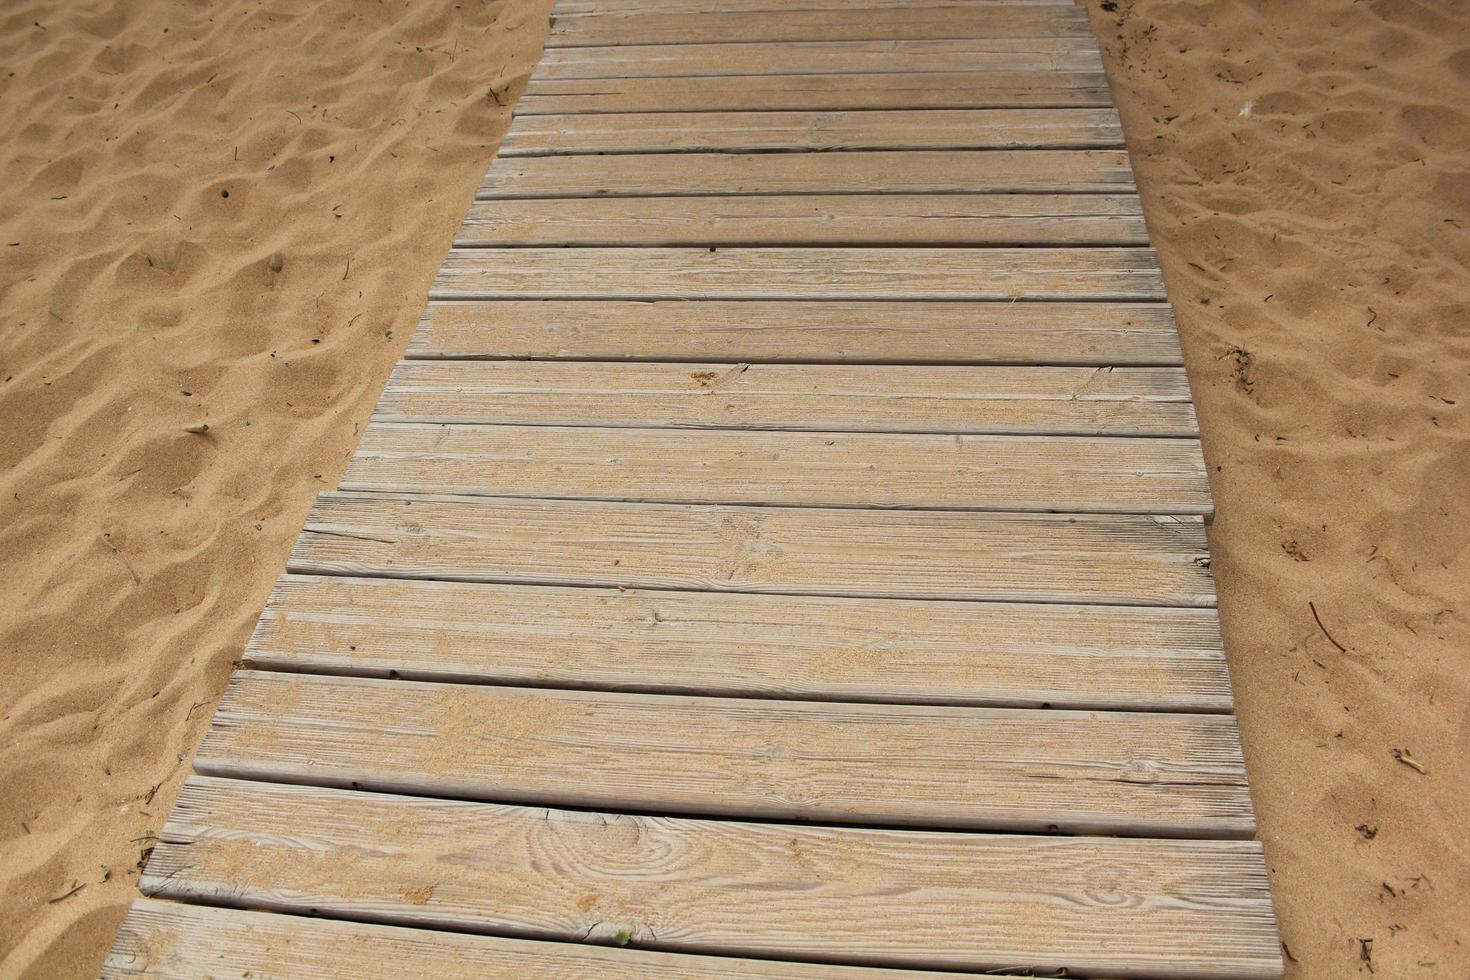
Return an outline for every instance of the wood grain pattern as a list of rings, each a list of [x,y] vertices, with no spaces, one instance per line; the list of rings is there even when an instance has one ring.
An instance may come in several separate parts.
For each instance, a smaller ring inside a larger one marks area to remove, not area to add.
[[[756,44],[640,45],[548,49],[531,77],[535,79],[564,79],[856,73],[1014,71],[1042,72],[1103,71],[1100,53],[1093,38],[1049,37],[908,41],[856,41],[788,43],[777,46]],[[769,6],[773,0],[756,0]]]
[[[337,489],[316,500],[149,861],[104,976],[745,976],[844,980],[993,973],[1171,978],[1280,977],[1283,963],[1244,773],[1204,536],[1210,493],[1176,332],[1086,9],[1062,0],[557,0],[548,47],[430,294],[429,306]]]
[[[718,42],[786,42],[797,41],[966,39],[1011,37],[1092,36],[1086,12],[1070,2],[1051,5],[998,5],[984,8],[940,7],[881,8],[865,10],[859,17],[847,10],[768,10],[755,17],[745,10],[688,14],[643,13],[623,15],[600,14],[554,18],[546,48],[632,44],[702,44]]]
[[[1000,4],[1030,4],[1050,6],[1067,0],[917,0],[843,0],[556,0],[553,13],[558,17],[593,15],[664,14],[691,14],[740,11],[759,14],[782,10],[814,10],[841,11],[859,17],[865,11],[887,8],[902,8],[990,7]]]
[[[857,302],[525,301],[429,302],[405,354],[414,359],[456,358],[766,362],[793,361],[846,363],[1037,364],[1093,366],[1165,366],[1183,363],[1171,309],[1165,303],[993,303]]]
[[[1026,244],[1145,245],[1149,240],[1138,198],[1132,195],[820,195],[789,197],[696,197],[479,201],[471,208],[455,239],[456,247],[534,246],[865,245],[917,244],[1000,245]]]
[[[995,109],[1013,107],[1108,107],[1112,105],[1105,75],[1100,72],[991,71],[987,72],[907,72],[612,79],[550,79],[530,82],[515,106],[520,115],[587,113],[662,112],[772,110],[942,109]]]
[[[1121,126],[1112,108],[1055,108],[1042,109],[795,111],[517,115],[497,152],[501,158],[564,154],[633,153],[712,151],[741,152],[778,150],[1077,149],[1124,147]]]
[[[374,413],[379,421],[406,422],[684,427],[992,434],[1195,436],[1198,432],[1185,371],[1170,367],[1131,368],[700,364],[502,361],[404,362],[396,367]]]
[[[1030,832],[1111,833],[1177,837],[1247,837],[1255,830],[1235,723],[1232,716],[804,702],[501,687],[247,671],[235,672],[193,763],[200,774],[454,798],[633,811]]]
[[[187,783],[141,883],[154,896],[371,918],[384,922],[608,944],[621,931],[635,947],[896,966],[1164,977],[1275,977],[1281,966],[1260,846],[1253,842],[1050,837],[831,828],[585,813],[196,778]]]
[[[341,483],[342,489],[593,500],[1092,513],[1211,514],[1209,486],[1197,441],[1177,439],[1110,439],[636,429],[624,428],[374,423],[369,425]]]
[[[852,193],[988,193],[1022,191],[1131,192],[1135,187],[1126,152],[1114,150],[957,150],[953,151],[857,151],[837,153],[680,154],[626,154],[504,158],[493,163],[478,190],[478,199],[562,197],[733,196]]]
[[[588,585],[799,594],[1190,606],[1215,605],[1202,518],[1187,516],[1065,515],[710,506],[506,500],[332,492],[318,495],[287,568],[296,572],[511,583]]]
[[[621,299],[826,300],[1158,300],[1166,297],[1155,253],[1150,248],[861,248],[544,248],[452,249],[437,275],[429,296],[436,299]]]
[[[277,582],[243,657],[256,668],[335,674],[616,691],[970,706],[1228,712],[1233,704],[1214,610],[862,599],[480,584],[287,574]]]
[[[201,977],[252,977],[256,980],[361,980],[366,977],[433,977],[448,980],[519,980],[532,976],[549,980],[578,980],[590,976],[619,980],[640,980],[656,974],[707,980],[724,980],[734,975],[789,980],[922,980],[961,977],[953,973],[918,972],[698,955],[443,932],[183,904],[144,898],[133,903],[101,971],[105,980],[148,976],[165,980],[196,980]]]

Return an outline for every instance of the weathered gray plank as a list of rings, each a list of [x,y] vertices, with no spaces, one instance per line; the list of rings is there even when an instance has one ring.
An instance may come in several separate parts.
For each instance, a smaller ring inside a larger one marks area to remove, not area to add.
[[[641,980],[653,974],[716,980],[736,975],[784,980],[928,980],[962,975],[695,955],[445,932],[185,904],[143,898],[134,902],[101,971],[106,980],[145,976],[173,980],[196,980],[201,977],[252,977],[256,980],[361,980],[365,977],[431,977],[449,980],[518,980],[531,976],[564,980],[592,976],[614,980]]]
[[[437,275],[430,294],[433,299],[934,300],[1156,300],[1165,298],[1164,286],[1153,249],[1101,247],[1075,248],[822,248],[540,248],[452,249]]]
[[[1121,148],[1124,144],[1116,111],[1110,108],[1054,108],[1044,109],[801,111],[517,115],[498,152],[500,157],[570,154],[791,150],[1060,149]]]
[[[1059,515],[929,511],[896,511],[539,501],[330,492],[318,496],[287,568],[296,572],[514,583],[588,585],[798,594],[1195,606],[1215,605],[1202,518],[1189,516]]]
[[[141,882],[145,891],[158,896],[344,916],[367,915],[382,922],[607,944],[621,933],[634,947],[898,966],[1166,977],[1276,977],[1281,967],[1261,850],[1255,842],[1013,836],[741,823],[573,812],[195,778],[187,783]]]
[[[1050,6],[1067,0],[919,0],[777,0],[557,0],[552,11],[556,17],[644,14],[691,14],[740,11],[758,14],[784,10],[841,11],[853,16],[860,16],[867,11],[886,8],[903,8],[990,7],[1000,4],[1030,4]]]
[[[1009,707],[1228,712],[1233,702],[1214,610],[862,599],[480,584],[287,574],[278,581],[243,657],[249,666],[270,669],[382,677],[660,693]]]
[[[714,44],[636,45],[547,49],[532,79],[563,79],[855,73],[1014,71],[1041,72],[1104,71],[1096,41],[1085,36],[955,40],[800,42],[772,45],[740,43]]]
[[[1171,309],[1165,303],[1004,303],[692,301],[528,301],[430,302],[408,346],[407,358],[506,358],[758,362],[791,361],[854,363],[1039,364],[1094,366],[1163,366],[1183,363]]]
[[[785,701],[500,687],[245,670],[234,674],[194,761],[195,771],[209,775],[481,800],[633,811],[1030,832],[1111,833],[1177,837],[1248,837],[1255,829],[1235,722],[1231,715],[1109,712]]]
[[[941,244],[978,245],[1143,245],[1149,242],[1141,207],[1134,195],[987,195],[949,194],[945,195],[806,195],[794,197],[695,197],[479,201],[472,206],[456,237],[455,246],[562,245],[593,246]]]
[[[996,109],[1014,107],[1109,107],[1112,103],[1105,75],[1100,72],[991,71],[987,72],[910,72],[611,79],[550,79],[530,82],[515,106],[519,115],[593,113],[777,110],[936,109]]]
[[[375,422],[367,429],[341,483],[342,489],[564,499],[1093,513],[1211,514],[1209,487],[1198,443],[1192,440],[771,432],[535,426],[406,424]]]
[[[547,48],[628,44],[700,44],[722,42],[776,42],[846,40],[905,40],[1067,36],[1090,37],[1091,33],[1086,11],[1069,2],[1052,5],[998,5],[986,7],[931,7],[881,8],[862,11],[861,16],[845,10],[770,10],[753,17],[747,10],[689,14],[663,13],[553,17]]]
[[[1282,971],[1259,846],[1239,841],[992,836],[977,829],[1238,837],[1253,828],[1219,640],[1201,518],[1209,501],[1179,354],[1155,259],[1146,241],[1116,117],[1082,8],[1028,0],[646,0],[559,0],[549,52],[457,244],[484,251],[451,253],[409,357],[384,402],[338,491],[320,498],[253,639],[240,672],[198,758],[203,771],[318,785],[191,779],[141,883],[151,894],[296,915],[139,903],[108,962],[107,976],[444,974],[877,976],[879,967],[1171,977],[1276,976]],[[827,827],[612,815],[612,808],[832,823]],[[449,800],[445,795],[588,808],[578,813]],[[849,822],[967,830],[857,830]],[[853,372],[791,362],[882,363]],[[386,923],[315,922],[309,913]]]
[[[501,158],[493,164],[479,187],[478,199],[563,197],[734,196],[877,193],[1117,192],[1133,191],[1133,176],[1126,152],[1113,150],[992,150],[982,151],[860,151],[836,153],[680,154],[628,154]],[[785,197],[794,210],[801,202]]]
[[[404,362],[396,367],[374,415],[380,421],[787,429],[835,432],[877,431],[970,434],[1192,436],[1199,433],[1183,368],[988,367],[702,364],[511,361],[466,361],[458,362]]]

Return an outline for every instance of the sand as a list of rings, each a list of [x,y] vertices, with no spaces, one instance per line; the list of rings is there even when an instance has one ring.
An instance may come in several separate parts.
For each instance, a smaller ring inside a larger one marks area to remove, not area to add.
[[[415,4],[322,0],[303,18],[286,2],[180,5],[151,0],[9,4],[0,18],[0,121],[11,149],[0,188],[0,501],[0,651],[0,908],[0,976],[93,975],[135,891],[138,861],[165,818],[210,714],[317,490],[335,485],[507,120],[509,96],[540,53],[546,2]],[[1293,975],[1368,974],[1436,976],[1470,974],[1462,920],[1470,889],[1466,803],[1470,436],[1470,172],[1470,24],[1451,2],[1304,0],[1295,4],[1121,0],[1093,11],[1181,328],[1220,510],[1211,538],[1246,750]]]
[[[1315,0],[1293,3],[1119,1],[1115,12],[1092,9],[1182,338],[1219,514],[1209,537],[1246,756],[1284,941],[1296,976],[1340,977],[1375,971],[1386,977],[1470,975],[1470,810],[1466,802],[1470,707],[1470,301],[1470,8],[1450,2]]]
[[[0,125],[9,149],[0,187],[0,501],[0,648],[5,655],[0,708],[0,975],[93,976],[135,890],[139,857],[162,825],[219,694],[317,491],[334,485],[423,306],[426,291],[508,122],[513,85],[533,68],[547,25],[548,3],[416,3],[339,0],[197,3],[107,0],[91,3],[7,3],[0,17]]]

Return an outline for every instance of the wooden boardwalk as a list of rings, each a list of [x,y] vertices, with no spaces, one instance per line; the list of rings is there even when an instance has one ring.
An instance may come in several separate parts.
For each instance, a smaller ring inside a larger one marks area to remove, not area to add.
[[[107,976],[743,976],[843,978],[1066,971],[1071,976],[1273,977],[1283,969],[1222,657],[1205,535],[1210,489],[1170,311],[1085,11],[1048,0],[560,0],[547,49],[340,488],[319,497],[217,714],[105,968]]]

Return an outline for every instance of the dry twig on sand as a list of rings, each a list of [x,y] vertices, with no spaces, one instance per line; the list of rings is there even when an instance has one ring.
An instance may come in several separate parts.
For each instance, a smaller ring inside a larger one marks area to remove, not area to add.
[[[1345,647],[1334,638],[1325,626],[1313,602],[1309,601],[1309,606],[1316,623],[1323,634],[1340,652],[1345,653],[1349,652]]]

